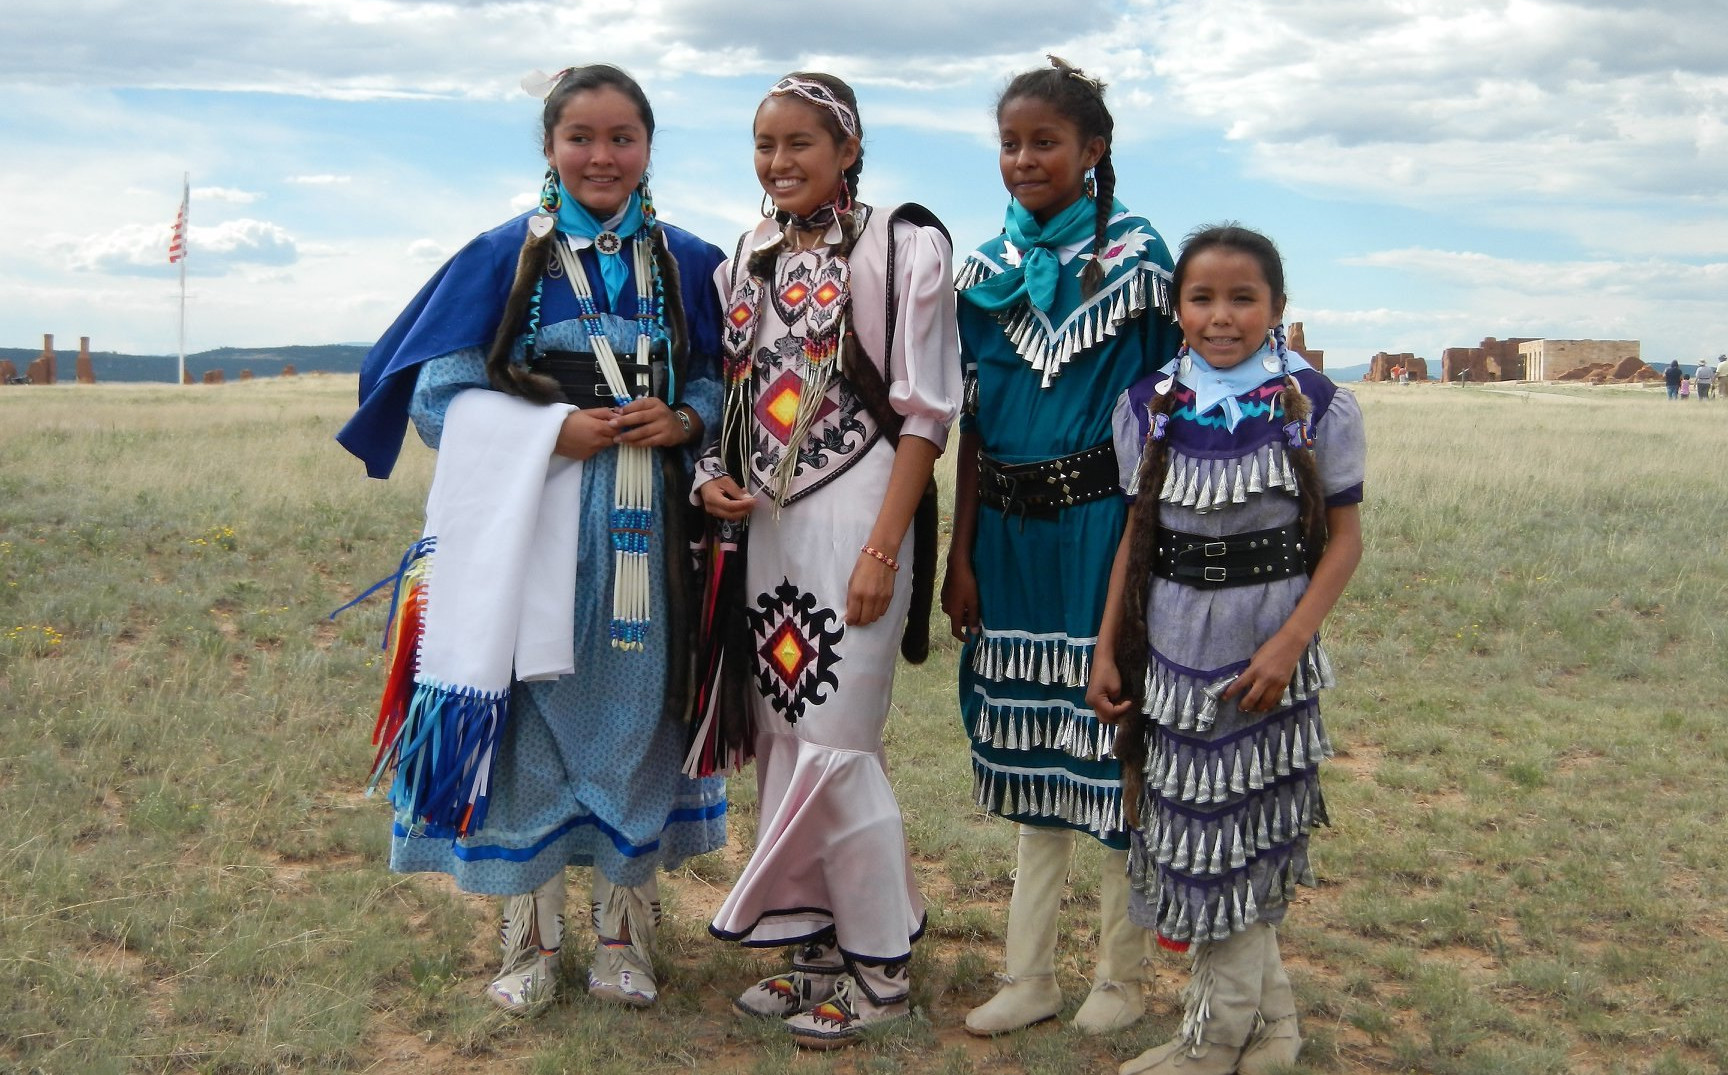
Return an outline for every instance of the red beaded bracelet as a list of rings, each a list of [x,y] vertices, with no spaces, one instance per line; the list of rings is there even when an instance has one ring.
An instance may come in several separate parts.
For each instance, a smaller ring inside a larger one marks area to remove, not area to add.
[[[866,544],[861,547],[862,552],[878,560],[896,572],[901,568],[898,561],[870,545]]]

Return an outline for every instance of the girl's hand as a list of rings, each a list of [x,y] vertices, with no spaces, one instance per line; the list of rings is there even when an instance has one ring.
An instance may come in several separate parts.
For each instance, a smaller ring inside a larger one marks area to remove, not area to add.
[[[1297,662],[1308,645],[1308,640],[1300,638],[1290,639],[1281,631],[1261,646],[1252,657],[1249,665],[1221,694],[1221,700],[1235,701],[1239,709],[1246,713],[1269,713],[1277,707],[1284,692],[1289,685]]]
[[[722,475],[701,486],[700,493],[704,508],[708,514],[723,520],[736,521],[747,518],[755,506],[756,498],[745,493],[729,475]]]
[[[571,411],[563,421],[553,450],[556,455],[584,461],[615,444],[615,433],[612,424],[613,410],[605,408]]]
[[[1120,673],[1112,655],[1105,653],[1102,647],[1095,647],[1085,699],[1087,704],[1101,723],[1113,725],[1126,716],[1133,706],[1133,700],[1124,696]]]
[[[950,557],[941,593],[941,609],[950,618],[951,633],[954,638],[965,641],[981,632],[981,616],[978,583],[969,561]]]
[[[884,615],[893,596],[896,572],[886,564],[867,553],[860,552],[849,581],[845,622],[848,626],[862,626],[870,624]]]
[[[635,400],[612,412],[611,423],[618,443],[649,447],[670,447],[685,444],[690,438],[681,422],[668,404],[658,398],[645,397]]]

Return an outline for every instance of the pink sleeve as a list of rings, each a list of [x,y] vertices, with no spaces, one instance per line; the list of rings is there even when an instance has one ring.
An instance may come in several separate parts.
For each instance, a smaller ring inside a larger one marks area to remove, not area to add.
[[[945,447],[948,431],[959,410],[962,382],[949,242],[937,229],[926,227],[896,227],[894,235],[899,314],[887,371],[890,405],[905,419],[901,433],[927,439],[940,448]]]

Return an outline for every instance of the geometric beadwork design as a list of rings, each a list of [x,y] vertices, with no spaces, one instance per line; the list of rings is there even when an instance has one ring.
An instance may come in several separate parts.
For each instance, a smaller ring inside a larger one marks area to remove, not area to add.
[[[788,443],[797,418],[799,404],[804,386],[804,381],[795,370],[787,369],[758,395],[755,406],[755,415],[762,427],[784,445]],[[816,416],[814,425],[838,409],[835,403],[825,395]]]
[[[757,645],[756,679],[759,692],[789,723],[795,724],[810,704],[822,704],[828,697],[823,688],[838,688],[839,681],[832,667],[842,659],[836,649],[846,630],[835,610],[817,607],[817,599],[785,579],[770,593],[760,593],[744,611]]]

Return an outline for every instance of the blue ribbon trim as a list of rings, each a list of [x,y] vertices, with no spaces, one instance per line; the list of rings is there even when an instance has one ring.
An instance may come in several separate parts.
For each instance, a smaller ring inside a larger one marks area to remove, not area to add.
[[[451,840],[453,856],[463,861],[481,861],[496,860],[519,862],[531,861],[558,840],[581,827],[592,827],[608,837],[617,851],[626,858],[636,858],[656,853],[662,842],[657,839],[641,845],[633,844],[614,828],[592,814],[570,819],[531,845],[521,848],[504,847],[499,845],[476,845],[457,842],[457,833],[451,827],[427,824],[412,832],[399,821],[393,823],[392,834],[398,838],[427,838]],[[682,808],[669,812],[662,831],[675,824],[705,822],[726,817],[728,804],[723,800],[707,806]]]

